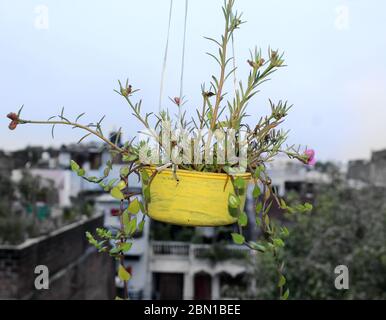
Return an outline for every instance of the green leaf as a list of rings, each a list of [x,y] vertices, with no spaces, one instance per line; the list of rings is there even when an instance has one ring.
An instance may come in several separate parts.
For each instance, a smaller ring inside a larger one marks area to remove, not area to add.
[[[79,169],[77,173],[79,175],[77,176],[83,177],[85,174],[86,173],[84,169]]]
[[[262,166],[258,166],[260,167],[257,167],[254,173],[254,177],[258,179],[260,177],[261,173],[262,172],[264,171],[264,167]]]
[[[129,214],[127,210],[125,210],[122,215],[122,223],[124,227],[124,230],[125,234],[129,234],[129,226],[130,218]]]
[[[148,172],[146,170],[142,170],[141,174],[142,180],[144,184],[148,184],[148,183],[150,179]]]
[[[236,233],[231,233],[232,238],[234,243],[240,245],[244,244],[245,243],[245,239],[243,235]]]
[[[283,287],[286,283],[286,278],[282,275],[280,275],[280,280],[279,278],[278,286],[279,288]]]
[[[121,265],[119,267],[118,273],[118,277],[123,281],[129,281],[131,277],[130,273]]]
[[[313,209],[313,205],[309,203],[305,203],[304,206],[304,212],[307,213],[311,212]]]
[[[119,247],[120,251],[124,252],[128,252],[131,248],[133,244],[131,243],[123,243],[119,245]]]
[[[242,212],[239,217],[238,220],[238,222],[239,226],[244,227],[246,227],[248,223],[248,217],[246,213],[244,212]]]
[[[281,209],[285,210],[287,207],[287,205],[284,199],[281,198],[280,201]]]
[[[284,247],[285,245],[284,241],[283,240],[279,238],[276,238],[272,240],[275,247]]]
[[[142,201],[139,202],[140,210],[142,213],[146,213],[145,207]]]
[[[136,197],[129,205],[127,209],[129,213],[133,214],[137,214],[140,210],[140,203]]]
[[[273,202],[271,201],[265,209],[264,212],[265,215],[269,215],[268,214],[272,206]]]
[[[127,187],[127,185],[125,181],[121,180],[116,186],[118,189],[122,191],[123,190]]]
[[[253,192],[253,196],[254,198],[258,198],[261,194],[261,191],[258,185],[255,185]]]
[[[71,167],[72,171],[76,172],[77,174],[78,172],[80,168],[80,167],[75,161],[71,160]]]
[[[121,177],[122,177],[126,178],[129,174],[130,170],[129,167],[125,166],[120,169],[120,173]]]
[[[264,253],[265,251],[266,253],[266,247],[263,245],[255,242],[251,242],[250,244],[253,249]]]
[[[235,209],[239,207],[241,202],[240,199],[240,198],[233,194],[230,194],[228,198],[228,203],[229,207]]]
[[[86,237],[89,243],[94,246],[97,247],[98,247],[98,243],[97,241],[90,232],[86,232]]]
[[[284,226],[285,227],[282,227],[280,231],[281,231],[281,235],[284,237],[288,237],[290,234],[288,229]]]
[[[110,192],[111,196],[118,200],[123,200],[124,198],[124,196],[120,189],[118,187],[114,187]]]
[[[265,225],[269,226],[270,222],[269,216],[267,215],[265,215],[264,218]]]
[[[105,177],[108,177],[110,173],[110,168],[108,167],[106,167],[103,172]]]
[[[112,187],[118,180],[119,179],[115,178],[113,179],[112,179],[109,181],[107,186],[111,188],[112,188]]]
[[[96,230],[97,234],[100,238],[107,239],[109,240],[112,239],[112,232],[109,230],[102,228],[97,228]]]
[[[139,223],[138,228],[138,229],[141,233],[143,231],[145,224],[145,220],[143,220]]]
[[[133,218],[133,220],[132,218],[128,224],[128,233],[129,235],[133,235],[135,232],[137,228],[137,218]]]
[[[137,155],[133,154],[128,154],[130,155],[123,155],[122,158],[123,162],[132,162],[136,160],[137,160]]]
[[[238,189],[244,189],[246,185],[246,183],[244,179],[240,177],[237,177],[234,181],[234,186]]]
[[[281,298],[281,300],[288,300],[289,296],[289,289],[287,289]]]
[[[113,248],[108,252],[112,255],[115,255],[120,253],[120,248],[119,247],[115,247]]]
[[[261,202],[258,202],[256,205],[256,206],[255,210],[257,214],[260,214],[263,206]]]
[[[149,203],[151,201],[150,186],[146,186],[144,189],[143,194],[144,192],[144,197],[146,202]]]

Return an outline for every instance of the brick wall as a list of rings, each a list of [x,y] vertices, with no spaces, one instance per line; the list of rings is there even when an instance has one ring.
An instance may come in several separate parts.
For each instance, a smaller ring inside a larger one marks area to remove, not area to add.
[[[104,223],[101,216],[70,225],[41,238],[29,240],[19,246],[0,246],[0,299],[111,299],[115,297],[114,270],[114,262],[110,257],[97,253],[95,249],[90,246],[85,238],[85,231],[93,231]],[[46,290],[36,290],[34,286],[35,277],[34,270],[37,265],[46,265],[49,270],[50,288]]]

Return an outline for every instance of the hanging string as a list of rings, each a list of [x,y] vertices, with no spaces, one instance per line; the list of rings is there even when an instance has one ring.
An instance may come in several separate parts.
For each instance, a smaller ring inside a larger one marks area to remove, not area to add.
[[[186,41],[187,26],[188,12],[188,0],[185,0],[185,10],[184,27],[183,42],[182,53],[181,68],[180,87],[180,94],[179,96],[180,98],[181,103],[183,99],[183,94],[184,86],[183,88],[184,82],[184,77],[185,61]],[[178,114],[178,118],[179,124],[181,124],[182,116],[182,111],[181,109],[182,105],[177,109],[179,110]]]
[[[170,34],[170,30],[172,17],[173,1],[174,0],[170,0],[169,19],[168,24],[167,39],[166,43],[162,69],[161,78],[160,90],[159,101],[159,112],[163,111],[162,110],[162,99],[163,95],[164,83],[165,78],[167,61],[168,55],[169,42]]]

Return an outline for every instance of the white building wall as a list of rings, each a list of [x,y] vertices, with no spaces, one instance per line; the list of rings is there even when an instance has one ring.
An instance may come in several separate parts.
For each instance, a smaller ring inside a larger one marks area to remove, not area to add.
[[[59,196],[59,201],[58,205],[62,208],[71,205],[71,197],[76,197],[81,189],[81,178],[71,171],[62,169],[30,169],[29,172],[34,176],[38,176],[44,179],[50,180],[54,182],[54,187],[58,190]],[[12,179],[15,181],[19,181],[23,178],[22,174],[23,170],[18,169],[12,171]]]

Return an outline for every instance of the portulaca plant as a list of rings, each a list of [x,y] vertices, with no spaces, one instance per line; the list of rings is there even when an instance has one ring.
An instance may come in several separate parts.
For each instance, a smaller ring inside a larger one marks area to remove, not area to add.
[[[113,165],[111,160],[107,163],[102,177],[90,177],[85,170],[72,160],[71,167],[78,175],[89,182],[98,184],[120,202],[120,209],[116,214],[120,222],[120,229],[115,232],[101,228],[96,230],[96,234],[87,233],[88,241],[101,252],[106,253],[120,261],[118,275],[125,285],[126,299],[128,284],[131,276],[124,266],[124,254],[131,249],[136,232],[143,230],[149,203],[151,202],[151,183],[156,176],[164,170],[172,170],[177,184],[179,171],[203,172],[227,174],[233,185],[234,192],[228,197],[228,205],[236,219],[237,231],[230,235],[234,242],[264,254],[272,254],[277,261],[278,291],[280,299],[288,299],[289,290],[280,253],[285,245],[285,238],[289,236],[289,231],[285,226],[281,226],[270,218],[270,209],[274,202],[282,209],[284,214],[306,213],[313,208],[309,203],[290,206],[274,192],[272,181],[266,170],[266,165],[282,153],[307,165],[315,164],[315,151],[308,149],[285,145],[288,133],[279,128],[292,108],[287,102],[280,101],[276,103],[270,101],[271,113],[256,120],[252,127],[246,123],[247,110],[253,103],[253,98],[259,91],[261,85],[269,79],[275,71],[285,66],[283,55],[276,50],[270,50],[264,58],[260,50],[254,48],[247,62],[250,69],[246,81],[239,81],[232,97],[224,91],[225,84],[236,70],[231,63],[233,59],[229,54],[229,48],[232,37],[243,23],[241,15],[234,11],[235,0],[226,0],[222,9],[225,22],[224,34],[218,39],[206,38],[217,47],[216,54],[209,54],[219,66],[219,75],[213,75],[208,83],[201,86],[202,106],[196,109],[194,116],[190,117],[185,110],[187,103],[183,97],[172,98],[173,108],[177,108],[178,117],[172,117],[168,110],[147,114],[142,113],[142,100],[134,101],[138,91],[133,84],[119,82],[119,87],[116,91],[128,105],[133,116],[144,126],[139,139],[128,141],[123,146],[116,144],[123,131],[118,132],[116,142],[111,141],[103,133],[101,125],[104,117],[99,122],[88,124],[81,124],[82,113],[72,121],[63,112],[45,121],[26,120],[21,117],[21,110],[17,113],[9,113],[8,117],[11,121],[9,129],[14,130],[19,125],[51,125],[53,134],[55,126],[62,125],[85,131],[85,135],[78,141],[80,142],[91,136],[95,136],[107,144],[113,157],[119,157],[125,165],[121,168],[119,179],[110,179],[109,175]],[[239,177],[239,173],[249,173],[254,186],[252,194],[255,206],[255,218],[250,222],[242,206],[241,194],[245,194],[249,182]],[[245,239],[242,229],[251,223],[255,224],[262,230],[258,239]],[[143,185],[142,192],[132,192],[129,185],[129,176],[134,174],[140,176]],[[150,167],[156,168],[151,175],[146,169]],[[138,212],[144,212],[143,218],[139,220]]]

